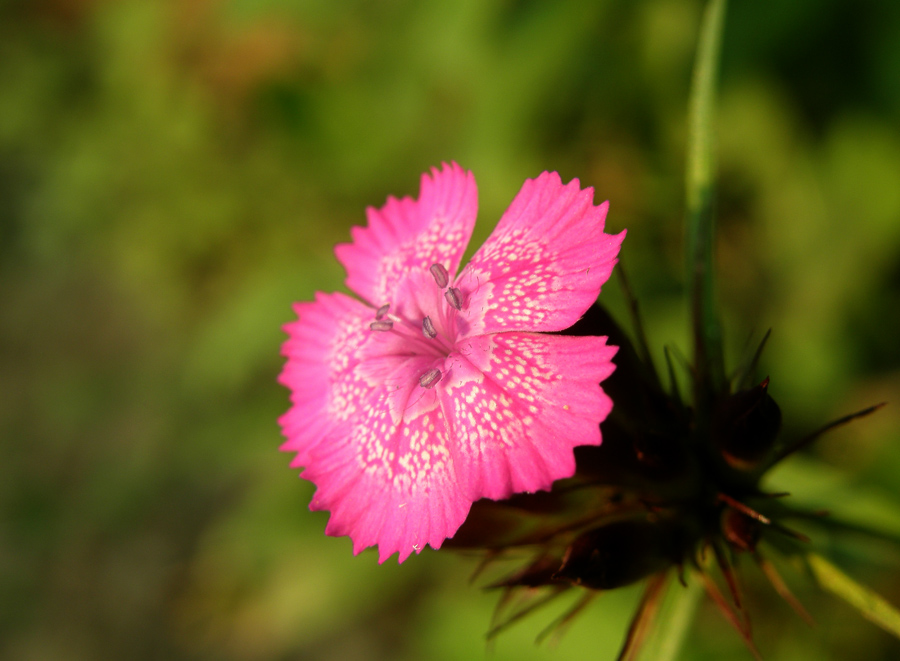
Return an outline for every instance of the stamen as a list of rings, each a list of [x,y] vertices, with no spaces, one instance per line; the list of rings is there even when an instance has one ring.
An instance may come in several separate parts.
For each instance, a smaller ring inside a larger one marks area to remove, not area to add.
[[[450,287],[444,294],[447,301],[453,308],[457,310],[461,310],[461,293],[458,288]]]
[[[390,308],[390,304],[385,304],[378,308],[375,316],[376,320],[380,320],[386,315]]]
[[[435,327],[429,316],[426,316],[423,320],[423,332],[425,336],[431,339],[435,338],[437,336],[437,332]]]
[[[430,270],[439,288],[443,289],[449,283],[449,276],[445,267],[439,263],[431,264]]]
[[[389,320],[380,320],[370,323],[370,330],[375,331],[390,331],[393,326],[393,322]]]
[[[441,379],[442,375],[441,371],[437,368],[433,368],[419,376],[419,382],[422,387],[428,389],[432,388]]]

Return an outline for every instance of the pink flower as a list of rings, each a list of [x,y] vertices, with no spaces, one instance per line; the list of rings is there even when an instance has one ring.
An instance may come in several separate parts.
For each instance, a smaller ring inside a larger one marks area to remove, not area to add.
[[[289,336],[282,349],[288,360],[278,380],[291,390],[292,408],[279,420],[287,440],[280,449],[296,453],[292,467],[306,466],[300,475],[318,486],[310,508],[332,512],[325,534],[351,536],[355,553],[377,543],[381,562],[397,551],[401,562],[428,544],[436,549],[463,523],[473,502],[481,498],[502,499],[514,493],[549,489],[554,481],[575,473],[574,446],[601,444],[599,425],[613,405],[598,384],[614,370],[611,360],[616,350],[602,337],[575,337],[540,334],[569,328],[593,302],[612,271],[623,235],[603,234],[608,204],[593,206],[593,189],[581,190],[577,179],[564,186],[556,172],[526,182],[488,239],[460,273],[456,273],[477,217],[477,193],[473,175],[454,164],[422,176],[419,200],[389,198],[382,209],[367,208],[368,227],[353,227],[351,243],[337,246],[336,255],[348,272],[347,285],[363,302],[341,293],[317,293],[315,301],[295,304],[298,320],[284,326]]]

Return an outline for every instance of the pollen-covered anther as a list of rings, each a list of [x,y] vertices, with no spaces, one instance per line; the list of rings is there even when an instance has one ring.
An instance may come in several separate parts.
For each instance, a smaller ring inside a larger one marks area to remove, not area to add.
[[[437,331],[432,321],[429,316],[425,316],[423,320],[423,334],[427,337],[431,339],[435,338],[437,335]]]
[[[461,310],[461,293],[458,288],[450,287],[444,294],[446,300],[452,307],[458,311]]]
[[[385,304],[377,309],[375,317],[376,320],[380,320],[386,315],[390,308],[390,304]]]
[[[438,368],[433,368],[419,376],[419,384],[424,388],[429,389],[435,386],[440,381],[442,374]]]
[[[439,263],[435,263],[430,266],[430,271],[438,287],[442,289],[448,285],[449,281],[449,275],[445,267]]]
[[[378,320],[371,323],[369,327],[373,331],[390,331],[393,327],[393,322],[389,320]]]

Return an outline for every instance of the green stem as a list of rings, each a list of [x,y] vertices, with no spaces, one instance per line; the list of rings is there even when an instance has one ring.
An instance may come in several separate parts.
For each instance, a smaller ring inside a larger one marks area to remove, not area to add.
[[[714,235],[713,200],[714,185],[713,130],[716,82],[725,11],[725,0],[710,0],[703,15],[691,88],[689,108],[689,129],[686,168],[687,236],[687,279],[689,290],[694,343],[696,405],[702,408],[725,387],[725,378],[720,326],[714,301],[713,240]]]

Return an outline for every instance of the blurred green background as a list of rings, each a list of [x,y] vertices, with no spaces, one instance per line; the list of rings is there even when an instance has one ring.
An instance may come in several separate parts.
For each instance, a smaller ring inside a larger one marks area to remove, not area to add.
[[[525,179],[549,169],[596,187],[597,201],[611,199],[610,231],[630,230],[621,255],[642,303],[652,344],[689,348],[682,291],[683,173],[686,101],[701,4],[698,0],[596,1],[412,0],[2,0],[0,6],[0,655],[5,659],[466,659],[487,654],[483,638],[496,597],[465,582],[476,561],[447,551],[378,566],[373,551],[353,558],[349,540],[324,537],[325,514],[306,511],[313,488],[287,467],[276,419],[287,407],[287,392],[275,383],[290,302],[342,287],[343,274],[331,251],[387,195],[417,194],[419,173],[448,159],[474,171],[481,192],[477,247]],[[798,433],[879,400],[892,403],[876,415],[833,434],[784,470],[799,501],[856,507],[856,515],[890,520],[900,487],[900,6],[895,0],[795,0],[787,4],[733,0],[726,20],[719,125],[719,282],[731,355],[738,358],[748,334],[774,329],[763,363],[790,430]],[[812,631],[752,579],[747,589],[760,648],[768,659],[899,658],[898,643],[794,574],[789,580],[821,624]],[[560,608],[536,614],[494,642],[492,659],[614,658],[639,593],[625,590],[601,596],[557,646],[534,647],[532,639]],[[708,603],[701,608],[686,659],[750,658],[723,618]],[[900,604],[899,565],[889,549],[862,554],[832,542],[846,570]],[[625,309],[614,277],[603,297],[617,312]]]

